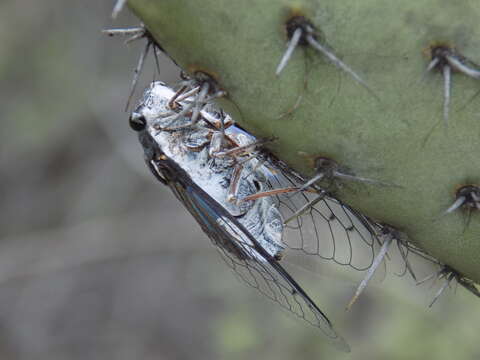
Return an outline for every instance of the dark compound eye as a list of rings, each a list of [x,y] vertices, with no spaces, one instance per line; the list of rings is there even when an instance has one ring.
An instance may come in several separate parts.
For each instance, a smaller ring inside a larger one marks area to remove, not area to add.
[[[135,131],[139,132],[144,130],[146,126],[146,120],[144,116],[138,113],[134,112],[130,116],[129,120],[129,124],[131,128]]]

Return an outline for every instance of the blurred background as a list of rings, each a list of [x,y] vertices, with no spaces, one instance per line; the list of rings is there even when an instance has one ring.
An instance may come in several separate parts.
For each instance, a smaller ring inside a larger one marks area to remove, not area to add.
[[[295,319],[238,281],[217,255],[210,242],[172,194],[152,177],[143,163],[142,151],[127,123],[128,114],[124,110],[133,71],[144,42],[124,46],[122,38],[110,38],[100,33],[103,28],[138,25],[138,21],[126,10],[113,22],[110,16],[113,1],[61,1],[3,0],[0,4],[0,150],[0,359],[177,359],[308,359],[317,358],[340,359],[425,359],[480,359],[479,333],[480,301],[460,287],[447,289],[431,310],[427,307],[440,284],[418,287],[407,277],[400,278],[390,274],[383,281],[372,284],[348,313],[344,309],[359,280],[360,275],[337,273],[338,266],[326,263],[313,272],[295,271],[296,276],[352,346],[353,354],[339,353],[326,344],[316,330]],[[179,72],[168,59],[161,59],[161,75],[156,74],[153,59],[149,57],[135,96],[154,78],[174,82]]]

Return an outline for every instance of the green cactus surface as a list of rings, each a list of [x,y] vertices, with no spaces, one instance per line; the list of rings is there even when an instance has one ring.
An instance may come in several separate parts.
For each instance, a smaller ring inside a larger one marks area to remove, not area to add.
[[[245,128],[257,136],[279,138],[267,145],[274,153],[304,175],[314,175],[314,159],[319,156],[329,157],[359,176],[378,180],[393,186],[342,181],[335,190],[338,197],[375,220],[387,223],[405,232],[412,242],[471,279],[480,282],[480,212],[462,209],[441,216],[455,200],[456,190],[463,185],[480,183],[480,94],[480,79],[453,69],[451,73],[451,95],[448,122],[443,118],[445,74],[437,67],[426,73],[434,49],[444,48],[466,61],[473,70],[480,61],[480,0],[453,1],[437,0],[410,1],[350,0],[129,0],[128,5],[146,26],[157,41],[180,66],[191,73],[202,71],[211,75],[228,94],[220,103]],[[286,25],[294,17],[308,20],[317,30],[318,40],[353,70],[369,85],[370,91],[311,47],[300,44],[279,77],[275,71],[289,40]]]

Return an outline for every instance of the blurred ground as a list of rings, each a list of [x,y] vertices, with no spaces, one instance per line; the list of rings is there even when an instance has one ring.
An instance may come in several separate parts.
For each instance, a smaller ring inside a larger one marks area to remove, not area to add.
[[[126,10],[115,23],[110,18],[111,2],[86,2],[5,0],[0,3],[0,113],[2,127],[0,141],[0,359],[243,359],[247,358],[278,359],[300,358],[411,359],[478,359],[480,355],[478,341],[479,301],[462,289],[448,291],[431,310],[426,307],[436,290],[425,287],[416,287],[410,279],[390,276],[382,283],[372,286],[348,314],[343,311],[358,279],[337,274],[335,266],[324,266],[313,275],[299,271],[302,281],[353,347],[353,355],[337,353],[325,344],[314,330],[295,320],[236,280],[217,256],[209,241],[173,196],[147,173],[136,137],[129,130],[124,109],[131,77],[142,43],[123,46],[121,39],[112,39],[101,34],[101,29],[111,26],[136,25],[137,21]],[[160,78],[167,82],[175,79],[179,72],[164,58]],[[156,75],[151,58],[138,88],[142,88]]]

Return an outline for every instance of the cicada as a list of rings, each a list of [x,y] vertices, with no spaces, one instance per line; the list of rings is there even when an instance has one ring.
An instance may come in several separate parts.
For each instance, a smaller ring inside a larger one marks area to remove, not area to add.
[[[174,100],[180,95],[161,82],[154,82],[145,92],[143,99],[130,117],[130,126],[137,132],[144,151],[146,164],[161,183],[168,186],[195,219],[214,244],[226,262],[243,281],[286,309],[321,330],[322,334],[339,350],[349,351],[349,346],[337,332],[329,319],[300,285],[285,269],[281,263],[284,253],[288,246],[284,241],[285,224],[275,197],[267,196],[249,199],[255,194],[269,190],[275,177],[274,170],[252,155],[251,140],[247,134],[234,126],[225,127],[230,118],[212,105],[201,106],[199,117],[191,126],[187,126],[191,120],[191,112],[185,112],[178,116],[185,107],[200,108],[188,105],[195,99],[185,98],[181,101]]]

